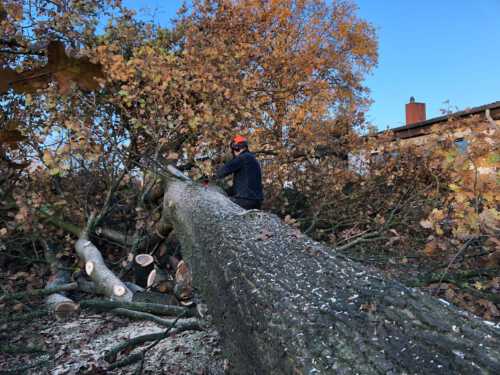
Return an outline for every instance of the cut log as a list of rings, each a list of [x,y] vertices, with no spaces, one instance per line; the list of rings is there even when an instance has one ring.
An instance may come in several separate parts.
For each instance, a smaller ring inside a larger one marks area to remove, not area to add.
[[[135,283],[141,287],[144,288],[148,287],[148,277],[151,272],[154,268],[154,259],[152,255],[146,254],[137,254],[134,259],[134,267]]]
[[[97,289],[94,282],[80,276],[76,278],[76,279],[78,286],[78,290],[79,290],[86,293],[93,294],[98,294]],[[134,298],[135,298],[135,294],[138,293],[144,292],[144,288],[141,287],[133,283],[129,282],[124,282],[124,283],[129,290],[134,294]]]
[[[92,272],[93,274],[94,266],[94,262],[92,261],[87,261],[85,265],[85,271],[88,276],[91,276]]]
[[[157,273],[156,269],[153,269],[148,276],[148,277],[146,281],[146,287],[148,288],[152,287],[155,283],[157,279]]]
[[[77,254],[85,263],[85,269],[87,274],[95,284],[97,293],[102,294],[116,301],[132,301],[133,294],[127,287],[105,264],[100,252],[89,240],[84,230],[78,241],[76,242],[75,247]]]
[[[175,275],[175,282],[174,293],[181,304],[185,306],[189,306],[193,305],[192,296],[193,296],[192,283],[192,275],[185,261],[183,259],[178,263]]]
[[[147,280],[147,288],[155,289],[163,293],[172,293],[174,290],[174,282],[168,272],[157,267],[155,267],[149,274]]]
[[[56,318],[59,319],[63,319],[78,311],[78,305],[74,301],[67,297],[61,294],[52,294],[47,297],[45,301],[49,308],[53,311]]]
[[[46,287],[50,289],[56,287],[69,284],[71,280],[71,275],[69,271],[67,271],[56,255],[56,251],[53,246],[45,241],[41,241],[44,252],[45,258],[50,267],[51,275]],[[62,319],[78,311],[78,305],[64,294],[64,292],[59,292],[48,295],[45,302],[50,310],[54,312],[55,317],[58,319]]]
[[[379,272],[347,259],[329,248],[308,238],[273,215],[259,211],[245,211],[216,191],[172,178],[166,185],[162,218],[171,222],[182,245],[183,256],[193,272],[194,284],[207,303],[222,336],[225,353],[237,374],[500,374],[500,330],[479,319],[427,294],[387,279]]]

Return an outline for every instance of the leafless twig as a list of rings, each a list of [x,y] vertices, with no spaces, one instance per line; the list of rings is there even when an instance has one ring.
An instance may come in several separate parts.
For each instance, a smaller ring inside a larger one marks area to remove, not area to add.
[[[473,238],[468,240],[464,243],[464,244],[453,257],[444,271],[439,280],[438,285],[440,287],[444,278],[445,278],[450,268],[455,261],[462,252],[466,250],[474,239]],[[435,290],[437,291],[439,288]]]

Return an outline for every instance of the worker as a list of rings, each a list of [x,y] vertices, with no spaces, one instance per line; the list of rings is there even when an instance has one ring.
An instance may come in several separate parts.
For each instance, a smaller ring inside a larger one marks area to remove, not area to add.
[[[230,145],[233,158],[216,171],[216,179],[222,179],[233,173],[233,184],[232,189],[228,192],[231,200],[240,206],[245,209],[260,209],[263,200],[262,179],[261,168],[254,154],[249,151],[247,138],[238,134],[232,140]]]

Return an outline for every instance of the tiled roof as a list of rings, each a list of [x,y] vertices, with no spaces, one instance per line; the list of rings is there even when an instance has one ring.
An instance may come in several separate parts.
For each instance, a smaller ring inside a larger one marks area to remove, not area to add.
[[[425,129],[435,124],[448,121],[448,119],[453,118],[459,118],[476,114],[480,114],[485,112],[488,109],[492,110],[498,110],[498,113],[495,112],[495,118],[500,118],[500,100],[492,103],[488,104],[441,116],[405,126],[401,126],[396,128],[389,129],[387,130],[395,133],[396,137],[409,138],[421,135],[425,133]]]

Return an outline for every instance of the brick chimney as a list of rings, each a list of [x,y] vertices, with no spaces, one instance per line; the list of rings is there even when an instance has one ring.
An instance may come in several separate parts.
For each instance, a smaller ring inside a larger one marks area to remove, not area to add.
[[[419,103],[415,102],[415,98],[412,96],[409,103],[405,105],[406,109],[406,126],[408,126],[426,120],[426,107],[425,103]]]

